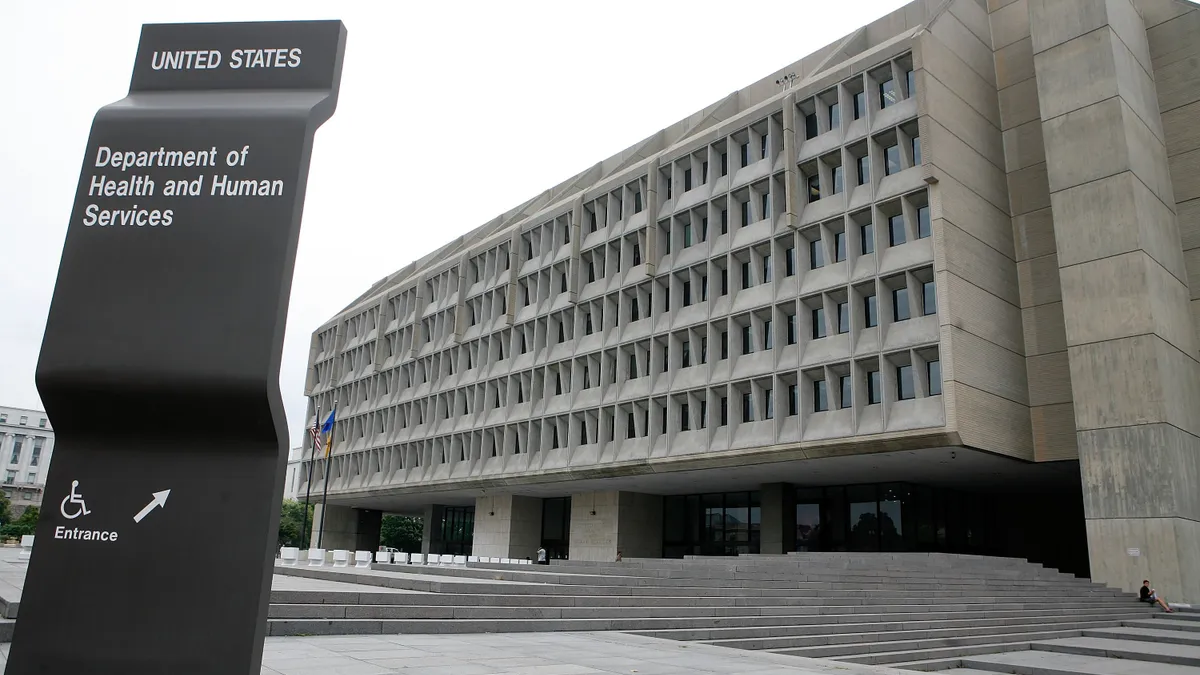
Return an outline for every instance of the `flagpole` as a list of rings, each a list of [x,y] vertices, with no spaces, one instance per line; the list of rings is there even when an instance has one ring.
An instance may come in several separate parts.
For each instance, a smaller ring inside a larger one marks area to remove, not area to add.
[[[311,548],[311,533],[309,529],[308,520],[311,492],[311,486],[316,446],[319,436],[316,436],[310,432],[309,434],[311,441],[312,449],[310,452],[310,458],[303,520],[302,535],[306,544],[305,549]],[[316,405],[314,429],[319,429],[320,419],[320,404]]]
[[[333,418],[329,433],[329,437],[326,443],[326,452],[324,480],[322,502],[322,511],[318,534],[317,548],[321,547],[323,535],[323,531],[327,506],[327,496],[329,484],[329,466],[331,458],[332,445],[337,421],[336,412],[338,401],[339,400],[335,399],[332,410]]]

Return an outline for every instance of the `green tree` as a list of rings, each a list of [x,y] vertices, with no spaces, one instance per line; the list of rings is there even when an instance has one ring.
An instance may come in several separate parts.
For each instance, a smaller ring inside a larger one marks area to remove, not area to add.
[[[10,499],[2,492],[0,492],[0,525],[8,525],[13,523],[14,519],[11,514],[10,507]]]
[[[20,517],[14,522],[7,523],[2,527],[0,527],[0,538],[9,539],[34,534],[40,513],[38,507],[31,506],[26,508]]]
[[[423,534],[423,522],[421,518],[408,516],[386,515],[382,519],[380,541],[382,545],[396,548],[404,552],[420,552]]]
[[[308,536],[303,530],[306,519],[310,532],[313,521],[313,508],[311,504],[308,508],[307,520],[305,516],[305,505],[294,500],[285,500],[282,505],[277,546],[282,547],[286,546],[304,548],[308,548]]]

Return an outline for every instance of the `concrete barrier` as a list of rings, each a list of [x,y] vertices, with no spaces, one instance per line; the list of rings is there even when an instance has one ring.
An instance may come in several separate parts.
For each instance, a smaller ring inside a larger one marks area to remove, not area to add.
[[[423,565],[425,561],[424,560],[425,554],[415,553],[410,555],[410,563],[414,565]]]
[[[349,550],[333,550],[333,567],[348,567],[351,556]]]
[[[410,556],[408,553],[398,552],[393,554],[393,558],[394,564],[409,564],[410,560]]]
[[[356,568],[369,568],[372,560],[372,554],[368,551],[356,551],[354,555],[355,565]]]
[[[299,558],[299,549],[296,547],[282,547],[280,551],[280,556],[282,564],[288,566],[296,566]]]
[[[392,553],[385,551],[376,552],[374,557],[376,563],[386,564],[390,564],[392,561]]]
[[[34,544],[34,535],[23,535],[21,538],[21,550],[19,554],[19,560],[28,560],[31,556],[32,549]]]
[[[324,549],[314,548],[310,548],[308,551],[308,558],[309,566],[314,567],[320,567],[324,565],[326,552]]]

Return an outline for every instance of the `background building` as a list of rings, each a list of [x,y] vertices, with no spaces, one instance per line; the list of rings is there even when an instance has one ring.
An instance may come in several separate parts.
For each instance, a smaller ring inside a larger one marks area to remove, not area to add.
[[[1026,557],[1132,590],[1148,577],[1169,597],[1200,601],[1200,371],[1191,276],[1200,273],[1200,67],[1200,15],[1192,4],[1170,0],[917,0],[601,162],[375,284],[312,335],[309,412],[342,401],[330,475],[318,467],[315,484],[330,483],[326,541],[348,546],[378,538],[378,511],[425,513],[425,550],[526,558],[539,547],[577,559],[800,550],[946,550]]]
[[[300,491],[301,483],[305,481],[307,477],[301,475],[302,466],[308,466],[303,463],[303,455],[305,450],[302,446],[290,449],[286,472],[284,498],[293,500],[302,499],[303,495]]]
[[[37,410],[5,407],[0,407],[0,461],[7,462],[3,467],[3,492],[10,501],[12,517],[17,517],[29,506],[41,506],[46,478],[53,450],[54,433],[45,413]]]

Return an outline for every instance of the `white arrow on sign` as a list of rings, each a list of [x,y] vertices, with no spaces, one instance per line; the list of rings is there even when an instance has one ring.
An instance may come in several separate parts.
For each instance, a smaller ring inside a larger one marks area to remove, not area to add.
[[[135,523],[139,523],[156,507],[164,507],[171,490],[158,491],[153,493],[153,500],[138,512],[133,518]]]

